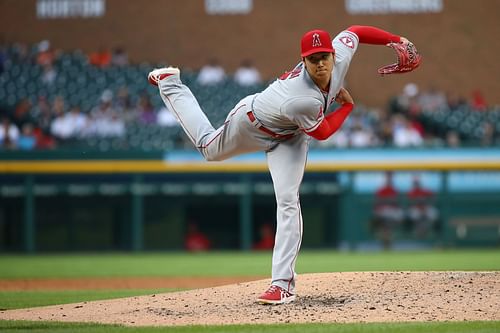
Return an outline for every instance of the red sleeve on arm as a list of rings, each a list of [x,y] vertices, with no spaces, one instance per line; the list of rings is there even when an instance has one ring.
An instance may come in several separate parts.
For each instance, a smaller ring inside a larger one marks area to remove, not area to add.
[[[326,116],[317,128],[313,131],[305,133],[318,140],[324,140],[328,138],[339,129],[345,120],[349,115],[353,109],[354,104],[350,103],[344,103],[340,108]]]
[[[355,25],[348,28],[347,30],[355,33],[358,37],[360,43],[372,44],[383,45],[393,42],[397,43],[400,42],[400,36],[398,36],[378,28],[370,26],[365,26]]]

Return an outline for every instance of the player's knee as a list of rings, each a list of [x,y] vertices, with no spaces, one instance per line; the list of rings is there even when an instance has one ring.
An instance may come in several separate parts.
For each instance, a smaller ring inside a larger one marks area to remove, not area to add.
[[[279,195],[277,202],[279,209],[285,212],[293,213],[299,209],[299,197],[297,193],[287,193],[285,194]]]

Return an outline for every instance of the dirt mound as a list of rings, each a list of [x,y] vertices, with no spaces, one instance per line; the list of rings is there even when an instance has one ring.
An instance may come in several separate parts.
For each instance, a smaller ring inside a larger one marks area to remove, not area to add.
[[[203,289],[102,301],[88,302],[0,312],[0,319],[111,323],[135,326],[199,325],[286,323],[337,322],[453,321],[474,320],[500,320],[500,272],[363,272],[359,273],[328,273],[300,275],[297,281],[297,300],[292,304],[276,306],[265,306],[257,304],[254,300],[268,287],[269,279]]]

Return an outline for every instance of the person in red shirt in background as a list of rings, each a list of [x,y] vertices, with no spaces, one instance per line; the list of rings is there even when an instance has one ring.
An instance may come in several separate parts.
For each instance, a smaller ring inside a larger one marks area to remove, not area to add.
[[[274,248],[275,236],[275,234],[271,224],[267,223],[260,225],[259,231],[260,235],[260,240],[256,243],[254,244],[253,249],[256,250],[269,250]]]
[[[407,216],[415,235],[419,238],[425,237],[434,226],[435,228],[439,213],[434,204],[434,194],[432,191],[422,188],[419,176],[415,176],[413,179],[413,188],[407,193],[409,203]]]
[[[54,63],[56,56],[56,52],[54,52],[51,48],[50,41],[46,40],[42,40],[38,45],[38,52],[36,56],[36,63],[41,66],[43,67],[48,66],[52,66]]]
[[[393,238],[393,232],[395,228],[402,224],[404,217],[404,211],[399,202],[398,198],[399,194],[393,184],[393,176],[392,172],[387,172],[386,175],[385,184],[375,192],[375,204],[374,206],[372,223],[374,230],[379,238],[381,239],[384,249],[391,249]]]
[[[185,239],[185,249],[192,252],[205,251],[209,250],[211,247],[211,242],[207,236],[199,230],[198,225],[191,221],[188,225],[187,233]]]
[[[98,51],[92,52],[89,56],[89,63],[94,66],[102,68],[107,67],[111,64],[112,57],[112,53],[111,52],[108,48],[104,47],[100,47]]]
[[[487,111],[488,106],[486,100],[483,95],[481,91],[477,89],[472,92],[472,98],[471,103],[470,103],[472,108],[477,111]]]

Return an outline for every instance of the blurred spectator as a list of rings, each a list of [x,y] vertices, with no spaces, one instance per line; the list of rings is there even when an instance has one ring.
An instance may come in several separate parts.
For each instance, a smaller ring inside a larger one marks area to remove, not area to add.
[[[10,120],[7,116],[3,116],[0,125],[0,147],[8,149],[13,149],[17,147],[17,143],[20,135],[18,127],[13,123]]]
[[[108,66],[111,64],[112,56],[111,52],[106,47],[102,46],[101,46],[98,51],[92,52],[89,56],[89,63],[94,66],[103,68]]]
[[[30,123],[25,123],[22,128],[21,133],[18,140],[18,144],[17,145],[19,149],[24,150],[32,150],[36,147],[37,141],[37,139],[34,133],[34,128],[32,124]]]
[[[211,242],[205,234],[200,231],[198,225],[191,221],[188,225],[188,229],[185,238],[185,249],[192,252],[205,251],[209,250],[211,247]]]
[[[451,148],[455,148],[460,147],[461,143],[460,137],[457,132],[453,130],[449,130],[446,134],[446,145]]]
[[[13,45],[13,53],[12,60],[16,63],[20,64],[24,64],[31,63],[32,61],[28,46],[26,43],[22,43],[18,42]]]
[[[52,64],[45,64],[47,65],[43,65],[42,69],[43,71],[41,76],[41,80],[44,85],[50,86],[54,83],[57,77],[57,72]]]
[[[97,119],[102,118],[111,118],[111,113],[115,112],[112,104],[113,100],[113,93],[111,90],[107,89],[102,92],[102,93],[99,100],[99,105],[98,105],[93,108],[92,108],[90,112],[93,117]]]
[[[365,128],[358,122],[353,125],[350,135],[350,146],[355,148],[359,148],[368,147],[374,145],[374,141],[375,141],[370,129],[366,128]]]
[[[66,109],[66,105],[64,97],[61,95],[56,95],[52,103],[52,111],[53,116],[56,116],[64,113]]]
[[[36,123],[40,129],[46,133],[50,133],[50,126],[53,119],[53,116],[51,111],[51,107],[48,100],[45,96],[38,96],[37,102],[35,106],[31,108],[30,115],[31,119],[36,120]]]
[[[58,139],[64,140],[69,138],[71,134],[71,129],[67,125],[65,114],[64,100],[63,100],[62,96],[57,96],[54,102],[53,111],[54,118],[53,119],[50,128],[50,133]]]
[[[394,145],[398,147],[419,146],[423,145],[423,139],[421,135],[411,124],[407,118],[403,115],[395,115],[393,118],[393,141]]]
[[[131,98],[127,87],[123,86],[118,90],[114,105],[114,107],[126,124],[129,124],[137,121],[138,117],[137,111],[135,107],[133,106]]]
[[[21,100],[20,100],[16,107],[12,116],[12,121],[18,128],[22,128],[23,125],[28,122],[33,122],[33,120],[31,116],[31,103],[29,99],[25,98]]]
[[[36,148],[39,149],[52,149],[56,147],[56,143],[54,137],[50,136],[50,132],[44,132],[41,128],[37,127],[35,127],[33,131],[34,136],[35,134],[36,140]]]
[[[486,111],[487,109],[487,104],[485,99],[483,95],[480,90],[475,90],[474,92],[473,90],[472,97],[471,104],[470,104],[473,109],[473,110],[480,111]]]
[[[125,66],[129,64],[127,52],[121,47],[116,47],[113,51],[111,60],[111,64],[117,66]]]
[[[64,120],[68,129],[70,139],[71,138],[77,138],[82,136],[85,129],[87,125],[87,116],[81,112],[80,106],[73,106],[70,111],[65,114]]]
[[[247,59],[243,60],[239,68],[235,71],[234,78],[235,82],[242,86],[250,86],[262,83],[260,72],[254,66],[251,60]]]
[[[128,88],[127,86],[123,86],[121,87],[120,87],[116,95],[116,97],[114,103],[114,107],[120,111],[120,112],[124,110],[125,109],[132,109],[133,107],[131,99]]]
[[[422,124],[419,120],[417,116],[413,114],[408,114],[407,117],[408,122],[411,128],[415,129],[419,134],[422,139],[424,137],[426,133],[425,132],[424,126]]]
[[[414,83],[409,83],[404,86],[402,93],[398,96],[397,96],[394,104],[392,108],[392,113],[406,113],[410,112],[417,113],[417,110],[413,109],[419,109],[417,106],[417,99],[419,92],[418,86]]]
[[[392,124],[391,120],[386,120],[384,119],[380,124],[378,128],[378,135],[379,143],[383,146],[391,146],[393,141],[393,133]]]
[[[212,85],[220,83],[224,81],[226,77],[225,71],[219,63],[216,58],[211,58],[206,65],[202,67],[197,77],[197,82],[202,85]]]
[[[139,117],[140,122],[144,124],[153,124],[157,122],[156,114],[149,95],[147,93],[143,93],[140,97],[140,98],[137,105],[136,111]]]
[[[460,96],[458,93],[454,92],[448,92],[446,96],[446,101],[448,109],[452,111],[460,108],[464,106],[467,106],[467,102],[465,98]]]
[[[408,193],[409,206],[407,215],[413,231],[418,238],[426,237],[432,229],[436,226],[439,214],[434,202],[434,194],[432,191],[422,188],[419,176],[415,176],[413,179],[413,187]]]
[[[100,104],[92,109],[90,113],[90,118],[85,131],[85,136],[91,136],[95,135],[99,137],[120,137],[125,135],[125,125],[124,120],[119,117],[117,112],[113,107],[113,94],[111,90],[105,90],[102,94],[100,100]]]
[[[270,223],[265,223],[260,225],[259,230],[259,237],[260,237],[259,241],[254,244],[253,247],[254,250],[268,250],[273,249],[274,246],[275,236],[273,229]]]
[[[384,249],[390,249],[393,241],[393,231],[401,225],[404,219],[404,211],[399,202],[398,196],[398,192],[393,184],[393,176],[392,172],[386,172],[385,177],[385,184],[375,192],[375,201],[372,219],[372,226],[377,236],[382,242]]]
[[[101,130],[99,134],[101,134],[101,136],[108,137],[122,137],[125,135],[126,131],[125,124],[122,118],[120,118],[118,114],[115,112],[113,112],[110,119],[106,122],[101,124],[102,125]]]
[[[168,127],[179,126],[179,122],[173,114],[168,108],[164,106],[158,112],[157,117],[157,121],[158,125],[165,127]]]
[[[418,102],[423,110],[429,111],[433,111],[445,109],[447,105],[447,102],[445,94],[437,89],[436,87],[432,86],[426,91],[421,93],[418,98]]]
[[[41,66],[43,67],[48,66],[52,66],[54,62],[55,58],[55,53],[52,51],[50,43],[48,40],[42,40],[38,45],[38,52],[36,56],[36,63]]]
[[[494,123],[486,121],[482,123],[481,134],[482,132],[481,141],[481,146],[485,147],[494,146],[496,142],[495,138],[496,134],[495,127]]]

